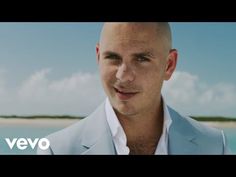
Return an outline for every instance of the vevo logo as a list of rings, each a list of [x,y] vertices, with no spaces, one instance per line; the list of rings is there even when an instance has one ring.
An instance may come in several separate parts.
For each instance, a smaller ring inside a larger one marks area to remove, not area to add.
[[[38,146],[41,150],[45,150],[49,148],[50,144],[49,140],[46,138],[40,138],[42,139],[36,138],[33,140],[30,138],[13,138],[11,141],[9,138],[5,138],[5,140],[7,143],[10,149],[14,149],[13,148],[15,145],[18,149],[23,150],[27,149],[25,148],[31,147],[32,149],[36,149],[35,148],[37,144]]]

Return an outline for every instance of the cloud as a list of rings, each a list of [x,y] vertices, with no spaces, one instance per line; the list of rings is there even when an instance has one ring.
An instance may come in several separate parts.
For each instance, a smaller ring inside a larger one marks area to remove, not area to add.
[[[213,115],[232,116],[236,117],[236,113],[235,109],[236,105],[236,86],[232,84],[224,83],[218,83],[214,85],[209,85],[198,78],[199,77],[186,72],[180,71],[176,71],[173,76],[171,80],[164,83],[163,94],[170,105],[180,111],[184,114],[191,115]]]
[[[35,102],[39,102],[47,96],[48,92],[48,85],[50,84],[48,78],[47,80],[47,75],[50,71],[50,69],[44,69],[40,71],[35,73],[31,76],[25,81],[23,83],[18,92],[19,98],[22,102],[26,102],[28,101]]]
[[[43,69],[43,70],[36,72],[24,81],[15,91],[15,93],[11,93],[12,97],[4,100],[5,103],[9,103],[8,105],[2,106],[6,109],[0,109],[0,114],[6,114],[33,115],[37,114],[64,115],[75,115],[82,116],[87,115],[90,113],[104,100],[105,96],[97,73],[75,73],[69,77],[62,78],[57,80],[50,80],[48,76],[51,72],[51,69]]]
[[[78,72],[66,77],[55,79],[50,79],[50,75],[53,71],[49,68],[35,72],[27,78],[14,89],[7,85],[7,80],[5,75],[5,71],[0,70],[0,115],[6,114],[9,115],[15,114],[20,115],[32,115],[41,114],[60,115],[62,114],[84,116],[89,114],[96,109],[96,107],[104,101],[105,97],[99,77],[99,73],[88,73]],[[162,92],[168,105],[169,105],[184,115],[203,115],[236,116],[236,101],[236,86],[229,83],[218,83],[214,85],[210,85],[201,80],[198,76],[187,72],[180,71],[176,71],[170,81],[165,82]]]

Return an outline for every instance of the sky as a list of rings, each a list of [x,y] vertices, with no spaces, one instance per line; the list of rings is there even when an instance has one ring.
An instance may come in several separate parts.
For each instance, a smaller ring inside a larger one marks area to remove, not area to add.
[[[102,24],[97,22],[80,23],[24,23],[0,23],[0,115],[67,115],[86,116],[95,110],[97,106],[103,102],[106,96],[102,88],[98,72],[98,68],[95,55],[95,46],[98,40]],[[173,48],[178,49],[178,62],[176,71],[171,79],[164,83],[162,92],[167,104],[177,110],[184,115],[207,116],[221,116],[236,117],[236,73],[235,69],[236,65],[236,23],[184,22],[170,23],[172,30]]]

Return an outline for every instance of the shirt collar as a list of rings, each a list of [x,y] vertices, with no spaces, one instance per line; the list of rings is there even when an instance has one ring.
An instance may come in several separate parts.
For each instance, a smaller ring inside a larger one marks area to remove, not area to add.
[[[113,140],[117,154],[129,155],[129,149],[127,146],[127,138],[123,129],[123,128],[120,123],[112,107],[108,98],[106,98],[105,105],[105,109],[107,121],[110,128]]]
[[[122,127],[112,107],[108,98],[106,98],[105,104],[105,108],[106,116],[108,123],[110,127],[111,132],[113,137],[115,137],[118,132],[119,129],[122,128]]]
[[[164,114],[163,129],[162,133],[160,138],[156,149],[155,154],[167,155],[168,153],[168,139],[169,129],[172,122],[172,120],[170,116],[168,108],[163,97],[162,96],[163,110]]]
[[[169,129],[172,122],[172,120],[170,116],[169,110],[166,103],[164,98],[162,97],[163,109],[164,113],[164,117],[163,130],[166,128],[168,134],[169,133]]]

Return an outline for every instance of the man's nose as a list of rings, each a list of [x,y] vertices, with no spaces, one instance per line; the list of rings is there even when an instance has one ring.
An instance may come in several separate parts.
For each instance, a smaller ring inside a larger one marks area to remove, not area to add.
[[[131,82],[135,79],[135,75],[131,67],[126,64],[122,63],[124,64],[121,64],[118,68],[116,75],[116,78],[122,82]]]

